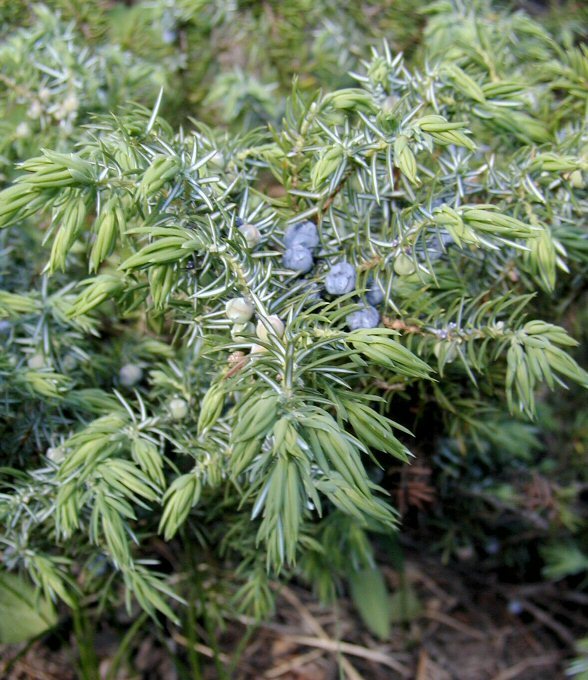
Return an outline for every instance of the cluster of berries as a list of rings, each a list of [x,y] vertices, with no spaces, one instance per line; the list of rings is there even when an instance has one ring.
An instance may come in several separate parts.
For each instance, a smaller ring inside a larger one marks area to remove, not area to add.
[[[319,245],[319,238],[316,225],[309,221],[303,221],[290,226],[285,232],[284,241],[286,248],[284,252],[282,261],[285,268],[301,273],[308,273],[314,265],[314,252]],[[384,301],[384,294],[380,287],[372,282],[365,296],[367,303],[362,305],[358,310],[348,315],[346,319],[347,326],[352,330],[363,328],[375,328],[379,323],[380,315],[376,307]],[[354,291],[356,283],[356,272],[354,266],[344,261],[331,267],[325,278],[325,288],[327,293],[334,296],[343,295]]]
[[[243,297],[230,299],[226,304],[225,309],[225,313],[228,319],[232,322],[233,326],[231,333],[233,339],[237,342],[247,342],[250,337],[254,334],[263,342],[268,342],[272,335],[279,337],[283,336],[285,329],[283,321],[276,315],[271,315],[263,319],[259,320],[255,327],[251,320],[254,313],[254,308],[251,302]],[[264,351],[266,349],[262,345],[254,344],[251,351],[255,353]]]
[[[319,238],[317,228],[315,224],[309,221],[303,221],[290,226],[285,232],[284,241],[286,247],[282,261],[284,266],[288,269],[302,273],[307,273],[314,267],[314,251],[319,245]]]
[[[126,363],[120,368],[119,375],[119,382],[121,386],[129,388],[134,387],[143,380],[144,372],[140,365],[132,363]],[[181,398],[177,397],[168,402],[168,412],[172,419],[178,421],[184,419],[188,414],[189,406],[188,402]],[[47,456],[54,460],[51,456],[48,451]]]

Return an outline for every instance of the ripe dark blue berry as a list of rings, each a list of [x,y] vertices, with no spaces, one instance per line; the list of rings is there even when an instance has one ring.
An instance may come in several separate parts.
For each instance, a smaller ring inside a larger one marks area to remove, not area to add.
[[[371,281],[366,292],[365,296],[368,303],[373,306],[377,306],[383,302],[385,297],[381,284]]]
[[[317,228],[315,224],[309,221],[304,221],[289,226],[286,230],[284,237],[284,242],[287,249],[296,246],[302,246],[306,248],[311,249],[318,247],[319,243],[319,238]]]
[[[305,302],[309,304],[319,301],[321,298],[321,290],[319,285],[315,282],[310,281],[306,281],[305,292],[306,293]]]
[[[380,317],[378,310],[370,305],[366,305],[354,312],[346,316],[346,323],[350,330],[354,330],[377,327],[379,323]]]
[[[294,245],[286,250],[283,255],[282,261],[285,268],[302,273],[306,273],[310,271],[314,264],[313,256],[311,250],[301,245]]]
[[[328,273],[325,280],[325,285],[327,292],[333,295],[342,295],[350,292],[355,288],[356,276],[355,268],[350,264],[346,262],[342,262],[333,266]]]

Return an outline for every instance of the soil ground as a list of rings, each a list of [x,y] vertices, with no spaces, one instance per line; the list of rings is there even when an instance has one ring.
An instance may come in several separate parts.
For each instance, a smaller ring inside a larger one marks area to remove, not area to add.
[[[247,632],[248,640],[229,676],[238,680],[274,679],[279,680],[399,680],[559,680],[571,655],[573,642],[587,626],[588,597],[554,584],[507,585],[487,575],[478,576],[475,566],[442,567],[436,560],[408,554],[403,579],[417,594],[421,611],[412,621],[395,625],[390,639],[383,643],[369,634],[348,600],[340,600],[336,608],[320,607],[309,592],[296,585],[281,588],[274,619],[261,625],[237,615],[220,638],[220,663],[228,668]],[[75,650],[64,645],[52,650],[46,640],[41,640],[28,647],[5,647],[1,656],[0,677],[10,680],[68,680],[81,677],[75,669]],[[187,641],[178,630],[170,630],[165,647],[148,625],[136,635],[126,664],[113,676],[118,680],[181,680],[172,658],[186,655]],[[111,632],[102,632],[95,637],[101,678],[113,680],[109,670],[121,640]],[[212,662],[213,653],[204,630],[197,648],[202,667],[202,679],[210,680],[227,676]],[[392,589],[399,587],[400,575],[388,568],[384,573]]]

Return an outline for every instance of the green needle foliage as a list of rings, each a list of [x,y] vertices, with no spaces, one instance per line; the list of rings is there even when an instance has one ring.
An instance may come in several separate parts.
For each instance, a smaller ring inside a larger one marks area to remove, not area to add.
[[[565,47],[525,14],[493,12],[485,3],[437,2],[413,20],[427,25],[409,61],[386,41],[368,51],[370,22],[350,10],[341,16],[364,41],[334,62],[336,31],[323,20],[309,54],[292,64],[297,31],[275,18],[284,35],[270,45],[271,71],[282,89],[294,73],[315,73],[312,82],[295,81],[285,104],[260,71],[217,73],[207,94],[195,92],[191,102],[209,124],[215,105],[226,102],[223,118],[230,128],[193,121],[180,127],[166,122],[159,109],[185,119],[167,89],[155,94],[163,76],[138,47],[133,54],[112,41],[83,46],[76,29],[40,9],[39,24],[21,29],[2,47],[3,172],[12,180],[0,194],[0,434],[4,462],[0,511],[5,565],[26,572],[48,597],[73,605],[83,593],[114,599],[121,588],[146,611],[176,619],[188,574],[170,574],[157,564],[162,537],[178,555],[192,555],[226,570],[226,586],[242,607],[261,617],[272,607],[268,576],[303,574],[325,599],[336,593],[342,579],[373,566],[372,538],[397,530],[399,516],[381,478],[392,462],[407,465],[422,444],[408,436],[418,423],[413,415],[433,402],[440,414],[439,436],[479,445],[526,434],[524,421],[537,419],[539,395],[575,384],[588,388],[588,376],[571,353],[577,343],[564,328],[566,311],[578,305],[587,279],[588,54],[582,45]],[[187,49],[181,31],[208,34],[231,18],[214,3],[151,3],[144,21],[171,21],[169,51]],[[316,227],[317,243],[302,253],[311,263],[302,275],[286,259],[292,226],[306,220]],[[179,65],[163,58],[161,69],[187,83],[205,74],[189,57]],[[328,287],[327,276],[341,262],[352,268],[355,281],[343,292]],[[357,322],[376,289],[381,294],[375,323]],[[398,15],[387,3],[371,3],[383,13],[377,26],[385,32]],[[245,7],[242,15],[257,28],[272,18]],[[330,3],[297,3],[293,26],[307,4],[321,14]]]
[[[67,21],[45,6],[35,6],[32,25],[5,36],[0,47],[0,84],[3,92],[0,102],[0,176],[12,174],[14,162],[37,153],[42,145],[56,149],[68,148],[81,134],[80,126],[87,122],[90,114],[110,111],[129,99],[154,99],[164,79],[164,71],[156,62],[139,59],[116,44],[88,44],[88,36],[77,32],[74,21]]]

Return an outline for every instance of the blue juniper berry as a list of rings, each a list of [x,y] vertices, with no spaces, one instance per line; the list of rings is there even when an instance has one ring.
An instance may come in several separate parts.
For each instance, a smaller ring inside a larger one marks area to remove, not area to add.
[[[364,305],[358,310],[347,315],[346,320],[347,326],[351,331],[366,328],[374,328],[378,326],[380,318],[380,314],[376,308],[370,305]]]
[[[346,262],[342,262],[332,266],[325,279],[325,285],[327,292],[333,295],[342,295],[350,292],[355,288],[356,276],[355,268],[350,264]]]
[[[376,306],[380,304],[384,301],[385,295],[383,290],[380,284],[371,280],[368,283],[368,287],[366,292],[365,297],[368,303],[373,306]]]
[[[315,282],[306,280],[304,288],[306,294],[305,303],[311,304],[320,300],[321,298],[321,289],[319,285]]]
[[[307,273],[312,269],[314,262],[312,252],[310,249],[301,245],[294,245],[286,250],[283,255],[282,261],[285,268],[302,273]]]
[[[450,234],[444,233],[435,234],[431,240],[426,244],[424,250],[418,253],[421,260],[428,260],[432,262],[439,260],[450,245],[451,246],[454,242],[453,238]]]
[[[284,237],[284,242],[287,249],[296,246],[302,246],[306,248],[311,249],[318,247],[319,243],[319,238],[317,228],[315,224],[307,220],[289,226],[286,230]]]

